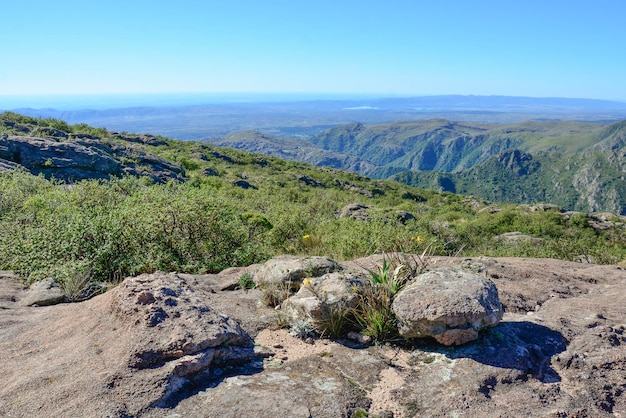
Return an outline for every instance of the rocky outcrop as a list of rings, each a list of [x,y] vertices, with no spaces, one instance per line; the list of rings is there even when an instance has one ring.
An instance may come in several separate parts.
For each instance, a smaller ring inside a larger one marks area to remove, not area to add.
[[[370,209],[370,206],[361,204],[349,204],[342,208],[336,215],[337,218],[349,218],[361,221],[365,221],[369,219],[368,209]]]
[[[248,181],[240,179],[232,182],[233,185],[241,188],[245,190],[258,190],[258,187],[255,186],[248,182]]]
[[[143,144],[155,146],[163,146],[168,144],[164,139],[153,135],[148,134],[134,135],[122,133],[112,132],[111,135],[121,140],[130,142]]]
[[[251,339],[238,323],[213,308],[207,304],[202,292],[192,290],[183,278],[175,274],[156,273],[127,279],[114,290],[112,296],[111,311],[117,321],[130,330],[132,335],[131,350],[127,354],[127,366],[138,373],[146,372],[159,390],[150,401],[151,404],[166,404],[169,398],[200,374],[208,372],[217,365],[239,364],[252,360],[255,356]]]
[[[165,182],[171,179],[184,180],[184,171],[181,167],[161,158],[136,149],[113,143],[106,143],[95,137],[75,136],[69,139],[56,137],[46,138],[7,135],[0,138],[0,168],[5,170],[17,167],[22,167],[35,175],[42,174],[46,177],[71,182],[87,179],[108,179],[124,175],[145,176],[152,178],[155,182]]]
[[[19,305],[25,290],[12,273],[0,271],[0,394],[0,415],[37,417],[112,416],[172,417],[176,416],[235,417],[244,416],[267,417],[411,416],[608,417],[626,415],[626,323],[626,270],[617,266],[590,265],[549,259],[486,258],[460,259],[435,256],[429,260],[430,268],[464,266],[493,280],[506,312],[499,324],[481,331],[476,340],[459,346],[444,346],[431,339],[417,339],[404,344],[361,345],[348,340],[315,339],[304,341],[290,335],[288,330],[279,328],[282,311],[258,304],[263,289],[238,290],[232,285],[241,274],[258,271],[261,266],[231,269],[218,274],[190,275],[160,273],[126,280],[120,288],[80,303],[32,308]],[[344,271],[374,269],[383,257],[379,255],[340,264]],[[246,354],[221,362],[230,347],[249,352],[246,335],[253,340],[259,357],[249,361]],[[207,349],[217,352],[208,365],[196,373],[203,360],[180,363],[199,355],[208,360]],[[236,332],[237,326],[244,331],[243,338]],[[237,367],[237,357],[245,363]]]
[[[460,345],[477,339],[479,330],[497,325],[503,316],[503,311],[495,285],[489,280],[475,273],[462,269],[442,268],[418,275],[402,290],[397,295],[392,305],[398,324],[398,329],[401,336],[408,339],[415,338],[432,337],[443,345]]]
[[[52,176],[54,171],[57,178],[64,179],[74,178],[78,180],[86,178],[105,178],[122,174],[122,166],[111,155],[96,147],[86,146],[80,143],[62,142],[46,139],[30,137],[19,137],[9,135],[6,139],[0,140],[0,158],[21,165],[35,174],[43,173],[45,175]]]
[[[395,213],[396,218],[402,223],[405,224],[410,221],[416,219],[416,217],[411,213],[406,211],[400,210],[396,210]]]
[[[532,155],[521,151],[517,149],[510,149],[503,152],[497,156],[497,160],[504,168],[508,172],[516,176],[520,176],[527,175],[534,172],[538,169],[540,164],[533,159]]]

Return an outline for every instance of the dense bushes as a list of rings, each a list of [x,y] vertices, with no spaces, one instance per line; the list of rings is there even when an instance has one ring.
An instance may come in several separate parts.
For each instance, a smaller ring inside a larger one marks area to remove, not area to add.
[[[0,252],[1,267],[13,269],[29,280],[37,280],[54,272],[62,277],[65,267],[75,270],[77,265],[97,281],[119,279],[127,275],[158,270],[196,272],[218,271],[229,266],[257,262],[268,256],[257,242],[249,240],[249,230],[235,207],[198,189],[176,184],[144,186],[140,180],[131,178],[103,183],[88,181],[69,186],[61,185],[52,186],[49,182],[23,173],[15,172],[0,177],[0,201],[2,205]]]

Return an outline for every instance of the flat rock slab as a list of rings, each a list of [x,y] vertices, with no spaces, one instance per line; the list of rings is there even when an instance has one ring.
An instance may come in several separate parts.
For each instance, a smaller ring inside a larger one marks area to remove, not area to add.
[[[224,378],[217,386],[200,392],[194,397],[181,401],[169,416],[183,417],[200,416],[229,418],[250,417],[288,417],[299,418],[322,417],[350,417],[355,410],[360,407],[367,411],[370,401],[366,396],[366,392],[350,382],[333,364],[315,356],[311,356],[294,361],[279,367],[270,367],[258,374],[232,376]]]
[[[295,416],[350,416],[361,407],[373,416],[415,417],[419,416],[606,417],[626,416],[626,271],[616,266],[600,266],[552,260],[504,258],[473,258],[469,262],[495,283],[506,313],[499,324],[481,332],[477,340],[463,345],[446,347],[427,339],[403,346],[360,346],[347,341],[314,340],[312,345],[291,336],[286,329],[277,329],[277,311],[257,304],[261,291],[221,291],[214,277],[185,275],[186,286],[207,306],[232,318],[262,347],[274,355],[264,361],[256,360],[239,368],[230,368],[212,363],[204,377],[162,406],[149,403],[163,391],[155,383],[163,383],[162,367],[129,368],[130,354],[136,351],[134,335],[146,313],[139,308],[134,321],[122,321],[111,313],[113,291],[84,302],[34,308],[18,306],[20,283],[0,277],[0,344],[0,417],[120,417],[253,416],[258,417]],[[371,268],[381,260],[382,255],[341,264]],[[458,265],[463,259],[431,258],[431,267]],[[168,334],[157,333],[151,336],[157,340]],[[159,325],[148,329],[159,331]]]

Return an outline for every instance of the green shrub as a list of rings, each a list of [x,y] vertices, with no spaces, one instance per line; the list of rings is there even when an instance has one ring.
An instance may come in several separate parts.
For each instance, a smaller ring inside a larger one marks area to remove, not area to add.
[[[199,273],[218,271],[231,266],[255,263],[268,257],[261,243],[249,240],[250,230],[239,217],[236,208],[199,190],[179,184],[143,186],[140,179],[127,179],[102,183],[94,181],[81,182],[70,187],[56,186],[20,172],[1,177],[1,216],[0,251],[3,268],[15,270],[29,281],[37,280],[59,270],[60,266],[79,261],[84,264],[95,281],[115,281],[128,275],[159,270]]]
[[[256,287],[256,285],[252,278],[252,276],[248,273],[246,273],[241,276],[240,277],[238,281],[237,288],[241,289],[246,290],[252,289]]]

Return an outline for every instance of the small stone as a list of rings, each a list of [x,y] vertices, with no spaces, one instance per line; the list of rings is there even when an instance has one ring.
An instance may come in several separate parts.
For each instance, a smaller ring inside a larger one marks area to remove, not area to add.
[[[65,301],[65,295],[63,291],[55,280],[51,278],[48,278],[32,284],[27,291],[25,295],[20,302],[21,305],[26,306],[45,306],[54,305]]]
[[[372,342],[372,338],[370,336],[364,335],[360,333],[354,332],[349,332],[346,337],[350,340],[358,343],[359,344],[366,345],[371,343]]]

